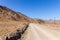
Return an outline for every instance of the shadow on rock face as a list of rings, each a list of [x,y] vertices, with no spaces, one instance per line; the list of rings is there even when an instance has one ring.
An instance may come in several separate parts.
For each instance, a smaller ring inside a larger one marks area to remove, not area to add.
[[[20,38],[21,38],[21,32],[22,31],[18,30],[17,31],[11,34],[9,39],[7,36],[6,39],[7,40],[16,40]]]
[[[22,30],[17,29],[16,31],[10,34],[10,37],[6,37],[6,40],[17,40],[21,38],[22,34],[25,34],[23,33],[27,30],[28,26],[27,24]]]

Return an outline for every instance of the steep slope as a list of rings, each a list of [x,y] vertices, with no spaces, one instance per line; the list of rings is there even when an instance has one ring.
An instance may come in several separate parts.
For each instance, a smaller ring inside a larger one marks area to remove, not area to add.
[[[6,21],[10,20],[15,21],[20,21],[29,22],[40,23],[44,21],[40,19],[34,19],[27,16],[19,12],[16,12],[4,6],[1,6],[0,4],[0,21]]]
[[[16,12],[4,6],[0,6],[0,22],[2,20],[6,20],[4,21],[8,20],[19,21],[24,21],[31,22],[31,18],[30,18],[19,12]]]

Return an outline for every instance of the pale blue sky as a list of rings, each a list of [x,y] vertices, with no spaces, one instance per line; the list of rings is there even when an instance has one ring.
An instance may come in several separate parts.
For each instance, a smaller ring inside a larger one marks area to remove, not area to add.
[[[53,19],[55,15],[56,19],[60,19],[60,0],[0,0],[0,5],[6,6],[11,9],[15,11],[21,12],[22,13],[30,17],[35,18],[48,19]]]

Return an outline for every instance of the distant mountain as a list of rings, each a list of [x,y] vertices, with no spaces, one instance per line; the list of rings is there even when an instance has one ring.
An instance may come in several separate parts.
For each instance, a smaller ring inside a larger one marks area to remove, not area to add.
[[[1,6],[0,4],[0,21],[3,20],[7,20],[20,21],[24,21],[31,22],[32,20],[32,19],[23,14],[19,12],[16,12],[4,6]]]

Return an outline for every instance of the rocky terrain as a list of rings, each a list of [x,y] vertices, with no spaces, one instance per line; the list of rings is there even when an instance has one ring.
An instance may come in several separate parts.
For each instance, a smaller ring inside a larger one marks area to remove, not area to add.
[[[19,12],[16,12],[4,6],[0,6],[0,21],[12,20],[15,21],[26,21],[31,22],[31,18],[30,18],[23,14]]]
[[[27,17],[27,16],[19,12],[16,12],[4,6],[0,6],[0,40],[6,40],[6,37],[8,37],[10,40],[13,40],[13,39],[11,39],[11,36],[12,36],[12,38],[14,38],[14,37],[16,38],[19,39],[21,37],[21,34],[23,34],[26,29],[26,27],[27,27],[28,23],[32,22],[32,19],[30,17]],[[19,37],[18,35],[20,35]],[[16,35],[17,37],[15,37]],[[19,33],[17,34],[17,33]],[[20,33],[20,34],[19,34]],[[15,35],[15,36],[14,35]]]
[[[0,4],[0,40],[16,40],[20,39],[22,34],[24,34],[24,33],[27,28],[30,22],[31,23],[40,23],[38,24],[44,23],[44,21],[40,19],[34,19],[29,17],[25,15],[20,12],[17,12],[10,9],[4,6],[1,6]]]

